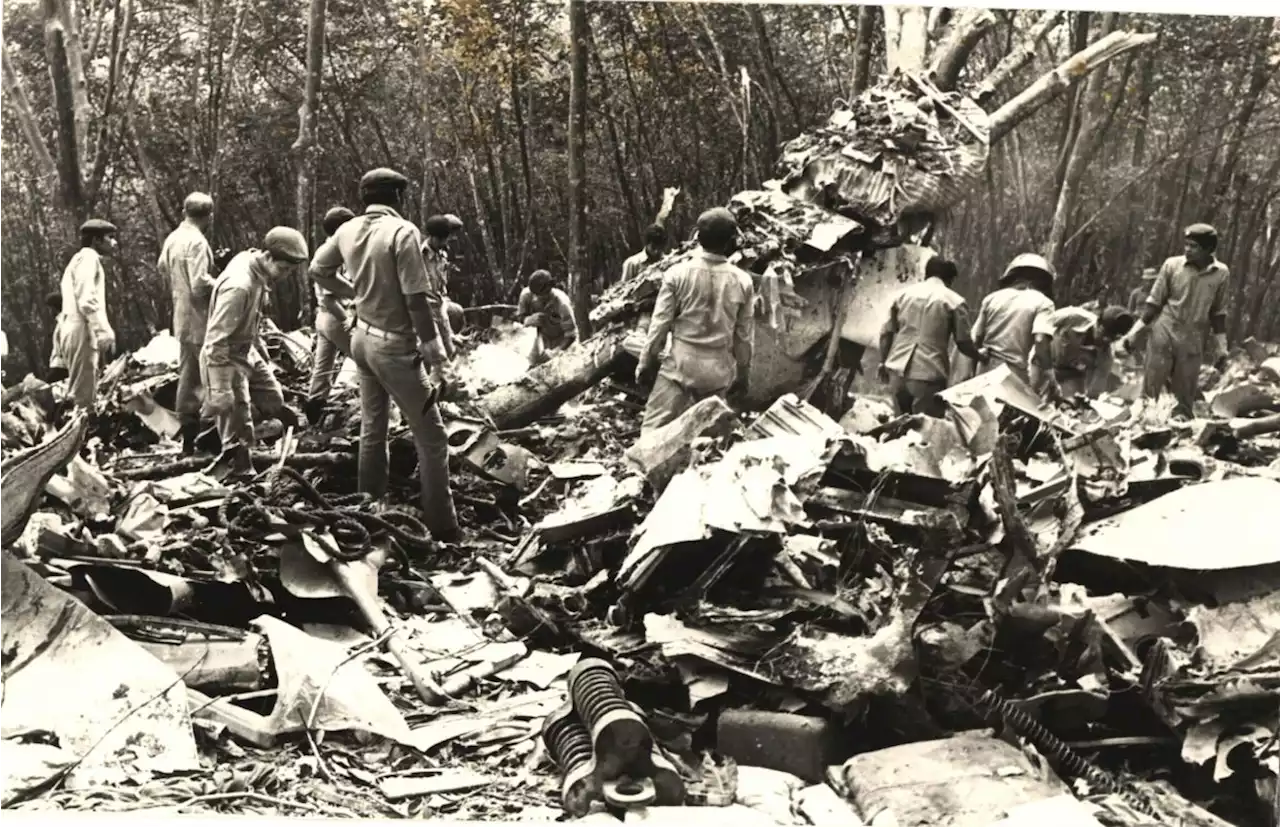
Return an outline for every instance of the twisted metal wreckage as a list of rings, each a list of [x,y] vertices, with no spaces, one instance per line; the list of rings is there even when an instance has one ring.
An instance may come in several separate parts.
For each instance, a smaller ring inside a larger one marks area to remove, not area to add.
[[[910,237],[981,172],[994,121],[968,100],[907,76],[869,93],[784,149],[780,184],[732,199],[744,236],[737,262],[759,276],[765,322],[759,329],[746,415],[710,398],[661,431],[636,440],[643,393],[624,377],[663,272],[691,252],[689,244],[604,295],[591,316],[598,335],[533,370],[507,344],[517,333],[500,323],[472,331],[445,409],[468,543],[439,548],[408,509],[386,509],[354,494],[353,387],[344,381],[319,428],[300,436],[263,425],[265,474],[229,489],[205,460],[179,461],[150,447],[175,433],[170,339],[116,360],[100,387],[106,410],[93,433],[79,413],[49,437],[57,393],[31,377],[6,397],[3,514],[6,805],[63,807],[209,809],[223,806],[364,816],[448,813],[508,817],[561,809],[579,817],[603,805],[631,820],[648,809],[713,804],[766,823],[991,825],[1049,816],[1080,824],[1227,824],[1174,789],[1203,790],[1210,776],[1239,809],[1259,811],[1277,794],[1276,698],[1280,693],[1280,563],[1266,507],[1280,491],[1280,440],[1265,425],[1280,413],[1280,347],[1249,341],[1221,374],[1206,372],[1203,417],[1171,423],[1161,403],[1142,404],[1121,376],[1108,398],[1052,411],[1004,369],[949,388],[947,418],[889,417],[869,395],[842,410],[861,345],[869,345],[883,304],[930,252]],[[300,386],[310,350],[306,333],[276,333],[269,344],[285,384]],[[412,502],[413,451],[393,448],[394,502]],[[1174,755],[1188,766],[1151,781],[1128,769],[1166,765]],[[220,770],[202,772],[199,756],[212,750]],[[1229,550],[1214,535],[1227,523],[1234,533]]]

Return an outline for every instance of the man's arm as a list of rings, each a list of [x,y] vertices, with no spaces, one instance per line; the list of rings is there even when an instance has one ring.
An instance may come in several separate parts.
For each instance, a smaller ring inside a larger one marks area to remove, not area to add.
[[[1056,331],[1051,303],[1045,301],[1037,311],[1032,325],[1033,343],[1028,366],[1028,376],[1033,390],[1042,393],[1047,390],[1050,398],[1056,398],[1056,378],[1053,370],[1052,357],[1052,341]]]
[[[568,297],[563,291],[557,290],[555,294],[561,330],[568,343],[576,342],[577,338],[577,325],[571,302]]]
[[[970,314],[966,303],[962,301],[953,309],[951,316],[952,334],[958,350],[967,357],[976,361],[980,361],[984,358],[975,345],[970,335]]]
[[[309,267],[308,274],[310,278],[330,293],[342,299],[354,299],[354,290],[351,284],[337,275],[343,264],[342,255],[334,237],[329,237],[317,250]]]
[[[114,332],[106,316],[97,288],[97,278],[100,266],[96,256],[79,256],[72,274],[73,291],[77,307],[84,318],[96,342],[100,344],[105,343],[109,345],[114,343]]]
[[[409,228],[404,228],[395,235],[394,248],[400,285],[413,326],[420,341],[424,359],[433,367],[445,361],[447,356],[440,338],[433,312],[428,300],[429,285],[425,262],[422,255],[420,241]]]
[[[656,369],[657,360],[671,330],[677,311],[677,298],[673,282],[673,275],[669,272],[663,279],[654,310],[649,325],[646,341],[639,358],[638,373],[646,373]]]
[[[532,291],[527,287],[522,289],[518,299],[516,317],[523,321],[532,311]]]
[[[738,311],[734,331],[733,351],[737,368],[737,377],[736,384],[742,387],[747,383],[753,353],[755,318],[755,293],[754,284],[750,277],[744,275],[744,279],[746,291],[744,300]]]
[[[215,279],[211,275],[212,251],[206,241],[205,242],[200,244],[192,244],[187,248],[184,262],[189,282],[191,296],[206,307],[210,299]]]
[[[347,320],[345,309],[340,301],[331,293],[325,292],[322,299],[322,303],[325,309],[341,324],[345,324]]]
[[[1222,367],[1229,354],[1226,332],[1227,283],[1229,279],[1229,270],[1215,290],[1209,312],[1209,324],[1214,337],[1216,352],[1214,360],[1215,366]]]
[[[208,319],[204,346],[208,367],[225,367],[231,365],[229,339],[239,323],[245,316],[248,310],[247,293],[241,290],[224,288],[212,305]]]
[[[1139,318],[1127,334],[1116,343],[1115,350],[1122,355],[1128,354],[1139,333],[1156,320],[1167,301],[1170,292],[1171,260],[1167,260],[1160,268],[1150,293],[1143,306]]]
[[[898,329],[898,300],[895,298],[890,307],[888,316],[882,326],[879,336],[878,346],[881,366],[886,362]]]

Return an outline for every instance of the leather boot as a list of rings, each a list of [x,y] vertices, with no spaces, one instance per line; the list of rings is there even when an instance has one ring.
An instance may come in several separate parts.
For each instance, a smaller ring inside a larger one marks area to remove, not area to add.
[[[327,400],[321,397],[316,397],[307,399],[303,407],[303,411],[309,424],[314,426],[319,424],[324,414]]]

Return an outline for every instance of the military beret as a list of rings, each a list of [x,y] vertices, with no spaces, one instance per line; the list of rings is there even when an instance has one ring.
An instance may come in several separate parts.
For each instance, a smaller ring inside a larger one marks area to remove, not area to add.
[[[105,220],[96,219],[90,219],[83,223],[80,228],[80,233],[91,233],[108,234],[118,232],[118,228],[113,224]]]
[[[432,215],[424,222],[424,229],[428,235],[439,237],[446,237],[452,232],[454,228],[450,221],[445,216],[439,215]]]
[[[360,189],[389,188],[403,189],[408,186],[409,180],[403,175],[389,168],[376,168],[365,173],[360,180]]]

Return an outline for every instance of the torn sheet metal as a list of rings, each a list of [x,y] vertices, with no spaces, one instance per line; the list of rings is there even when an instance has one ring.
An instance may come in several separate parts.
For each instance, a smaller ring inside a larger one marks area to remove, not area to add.
[[[54,587],[6,551],[2,553],[3,673],[3,723],[6,735],[14,731],[46,731],[54,734],[62,748],[81,762],[68,775],[69,786],[113,785],[162,773],[193,771],[200,769],[182,678],[71,596]]]
[[[912,244],[905,244],[886,249],[876,250],[873,255],[864,256],[859,262],[856,272],[857,281],[848,304],[841,333],[843,339],[870,347],[877,347],[880,329],[888,315],[889,306],[904,287],[923,280],[925,263],[937,253],[928,247]]]
[[[814,406],[800,399],[794,394],[786,394],[778,399],[771,407],[757,417],[746,430],[747,438],[758,439],[781,436],[800,436],[833,439],[844,435],[844,429],[837,423]]]
[[[737,443],[716,463],[684,471],[674,478],[639,528],[637,542],[620,567],[617,580],[626,589],[644,579],[660,561],[658,550],[681,543],[710,538],[713,528],[736,533],[749,532],[786,533],[789,527],[810,524],[799,494],[817,484],[840,443],[816,436],[779,436]]]
[[[1217,570],[1252,567],[1280,562],[1280,552],[1275,519],[1276,504],[1280,502],[1280,482],[1258,477],[1239,477],[1184,487],[1134,509],[1087,526],[1070,548],[1101,556],[1162,567],[1195,570]]]
[[[1235,671],[1280,666],[1280,592],[1274,592],[1251,600],[1210,608],[1202,606],[1193,607],[1187,614],[1188,621],[1196,627],[1199,643],[1199,650],[1204,666],[1215,672],[1226,670]]]
[[[125,409],[133,412],[155,435],[168,439],[173,439],[181,429],[181,421],[175,412],[157,403],[150,393],[143,392],[132,396],[125,404]]]
[[[1038,396],[1029,385],[1011,372],[1007,365],[1002,366],[950,387],[937,395],[958,413],[972,406],[977,399],[983,399],[993,412],[998,413],[1006,405],[1047,424],[1057,426],[1069,432],[1074,430],[1062,414],[1043,406]]]

